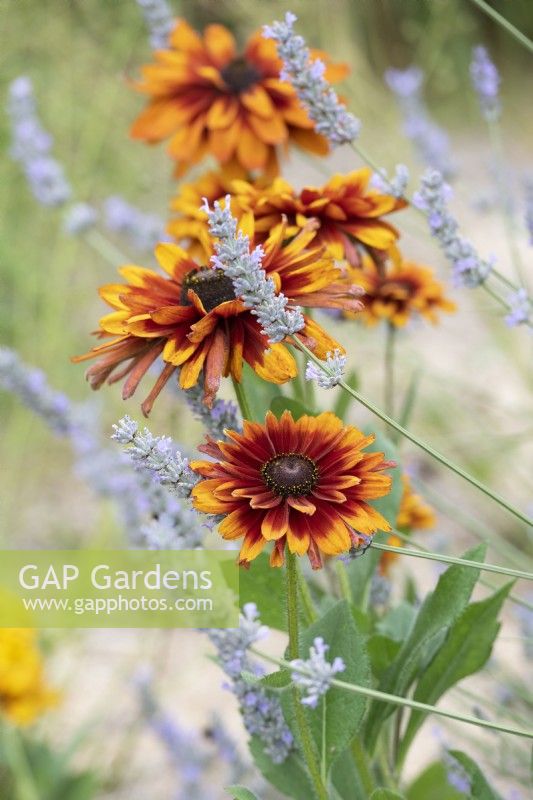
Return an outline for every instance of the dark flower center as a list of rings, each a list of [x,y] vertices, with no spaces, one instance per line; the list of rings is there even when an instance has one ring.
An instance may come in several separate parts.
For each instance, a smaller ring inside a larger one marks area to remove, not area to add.
[[[206,311],[210,311],[220,304],[224,302],[236,299],[234,288],[231,279],[220,269],[214,269],[206,267],[193,270],[186,275],[182,285],[180,301],[182,305],[191,305],[188,296],[188,290],[191,289],[198,295]]]
[[[313,460],[303,455],[294,453],[285,453],[274,457],[264,464],[261,469],[262,476],[267,486],[274,494],[286,497],[290,495],[299,496],[309,494],[317,484],[319,475],[318,468]]]
[[[233,93],[239,93],[245,91],[261,79],[261,74],[257,68],[243,57],[238,57],[233,60],[222,69],[220,73],[224,81]]]
[[[417,288],[411,280],[399,278],[400,279],[385,279],[381,285],[380,289],[380,293],[384,298],[386,300],[405,300],[413,296],[416,292],[416,288]]]

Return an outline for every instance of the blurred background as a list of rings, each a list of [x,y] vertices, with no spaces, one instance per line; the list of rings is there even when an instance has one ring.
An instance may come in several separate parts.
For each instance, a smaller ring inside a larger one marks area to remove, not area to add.
[[[468,0],[294,0],[290,3],[267,0],[174,0],[171,7],[195,26],[222,21],[243,41],[259,26],[293,10],[309,43],[350,64],[351,74],[341,89],[352,111],[363,121],[361,144],[386,169],[402,162],[410,166],[414,188],[424,166],[402,129],[402,111],[384,80],[385,70],[416,65],[425,73],[423,93],[431,118],[447,133],[453,164],[454,208],[468,237],[507,274],[513,275],[501,218],[492,147],[468,75],[473,45],[485,44],[502,75],[502,136],[506,153],[505,195],[517,222],[517,244],[531,276],[531,250],[523,220],[525,210],[524,177],[533,171],[531,144],[533,113],[530,101],[531,55]],[[135,0],[0,0],[2,97],[6,97],[9,83],[22,74],[32,79],[42,123],[54,138],[54,155],[63,164],[76,198],[103,210],[109,197],[117,195],[166,224],[168,202],[177,188],[164,146],[151,148],[129,139],[128,130],[144,101],[129,85],[150,55],[147,29]],[[209,751],[212,707],[216,707],[240,742],[244,741],[232,696],[221,691],[222,673],[205,657],[210,648],[202,636],[184,631],[94,631],[45,632],[50,678],[62,690],[62,701],[39,722],[45,736],[62,748],[79,736],[75,760],[79,767],[98,767],[101,800],[166,800],[181,781],[171,754],[141,715],[140,671],[153,670],[155,693],[181,726],[194,729]],[[464,290],[449,290],[460,309],[436,326],[414,325],[401,334],[398,346],[398,391],[405,392],[415,370],[421,374],[411,427],[518,506],[532,511],[531,337],[526,330],[505,328],[499,309],[485,293]],[[36,204],[17,165],[9,157],[10,139],[8,117],[0,113],[0,343],[15,348],[25,361],[44,370],[51,384],[77,402],[90,400],[83,366],[70,364],[70,356],[86,351],[103,307],[96,288],[113,280],[120,261],[154,265],[152,256],[126,237],[107,231],[91,242],[64,234],[61,212]],[[0,546],[74,548],[86,545],[122,546],[125,536],[112,503],[97,497],[75,471],[70,447],[7,393],[0,393]],[[428,546],[457,555],[483,534],[497,542],[487,560],[503,564],[507,542],[518,553],[531,547],[525,532],[490,502],[406,447],[404,457],[420,479],[419,488],[438,511],[437,531],[428,536]],[[327,321],[358,367],[363,393],[381,403],[384,337],[379,329]],[[495,702],[497,685],[520,683],[525,666],[519,619],[508,609],[504,635],[494,659],[494,682],[481,687]],[[408,210],[396,216],[407,257],[434,267],[442,280],[449,281],[449,269],[418,216]],[[171,390],[156,405],[149,425],[194,449],[203,433]],[[298,186],[323,183],[327,174],[361,167],[352,151],[342,149],[318,165],[301,155],[292,155],[285,174]],[[99,393],[103,437],[125,412],[140,420],[137,397],[122,403],[116,386]],[[530,0],[491,3],[524,33],[533,36],[533,16]],[[395,566],[395,575],[413,574],[422,592],[435,582],[434,570],[403,562]],[[416,760],[409,767],[413,775],[440,745],[426,724]],[[505,762],[507,744],[479,735],[478,747],[484,759]],[[502,791],[515,786],[503,767],[496,769]],[[450,724],[445,735],[453,739],[469,734]],[[353,422],[363,425],[368,416],[354,409]]]

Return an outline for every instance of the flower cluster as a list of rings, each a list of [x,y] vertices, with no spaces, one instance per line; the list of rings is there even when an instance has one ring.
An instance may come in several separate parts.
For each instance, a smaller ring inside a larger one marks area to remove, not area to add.
[[[259,321],[262,331],[272,343],[280,342],[286,337],[296,333],[304,328],[305,323],[301,310],[297,307],[288,308],[288,299],[280,292],[276,292],[274,281],[267,277],[262,265],[264,251],[259,245],[250,252],[250,242],[248,236],[237,230],[237,222],[230,212],[230,199],[228,195],[224,208],[217,200],[212,211],[206,200],[204,208],[208,216],[211,235],[218,240],[215,245],[216,254],[212,258],[213,267],[220,270],[231,279],[236,296],[241,297],[245,305]]]
[[[483,116],[489,121],[497,119],[500,113],[499,88],[501,79],[498,70],[492,61],[485,47],[481,46],[474,47],[470,70],[470,74],[473,86],[477,94]]]
[[[221,666],[231,682],[228,686],[238,699],[246,729],[250,734],[259,737],[267,754],[274,763],[283,763],[293,748],[294,742],[293,737],[284,719],[281,707],[277,698],[271,695],[263,688],[249,683],[243,678],[242,673],[261,674],[256,663],[251,660],[248,651],[254,643],[264,638],[268,633],[268,628],[260,624],[258,611],[255,603],[246,603],[240,616],[239,629],[214,629],[209,631],[209,638],[215,646]]]
[[[293,670],[291,676],[294,683],[303,690],[302,703],[312,708],[316,708],[319,700],[328,690],[335,675],[347,669],[341,657],[335,657],[331,663],[326,660],[326,654],[330,648],[324,641],[322,637],[316,637],[309,651],[310,655],[308,660],[298,659],[292,660],[290,664]]]
[[[164,222],[156,215],[146,213],[132,205],[119,196],[111,196],[104,202],[104,223],[109,231],[121,234],[130,240],[133,246],[140,252],[151,252],[159,242],[169,241],[169,237],[166,235]]]
[[[324,136],[334,145],[352,142],[359,136],[360,123],[340,102],[336,93],[325,78],[326,66],[321,60],[313,58],[302,37],[294,33],[293,26],[297,18],[293,13],[287,11],[284,22],[275,21],[271,26],[264,26],[263,35],[276,42],[278,54],[283,63],[283,68],[280,74],[281,79],[290,83],[294,88],[302,104],[315,124],[316,131]]]
[[[409,170],[407,166],[399,163],[395,168],[395,174],[390,178],[386,170],[382,169],[372,175],[370,184],[374,188],[383,193],[387,193],[398,199],[404,197],[406,191],[410,176]]]
[[[201,384],[197,385],[185,391],[184,396],[188,406],[195,417],[200,420],[208,433],[215,439],[225,439],[225,429],[241,430],[240,414],[235,402],[217,399],[213,403],[212,407],[208,408],[202,400],[202,393]]]
[[[168,47],[170,34],[175,26],[175,17],[169,5],[166,0],[136,0],[143,14],[144,19],[149,31],[150,37],[150,44],[154,50],[163,49]]]
[[[133,461],[154,474],[161,483],[171,489],[179,497],[188,497],[197,479],[189,467],[189,462],[175,447],[171,438],[164,436],[154,436],[146,427],[140,432],[138,424],[127,415],[113,426],[114,431],[112,438],[125,446],[127,453]]]
[[[448,177],[454,172],[450,154],[450,144],[447,134],[435,122],[431,117],[425,105],[422,93],[424,78],[423,72],[419,68],[412,66],[404,70],[390,69],[385,74],[386,83],[395,95],[403,115],[404,121],[403,127],[405,135],[412,141],[421,161],[431,167],[438,170]]]
[[[342,379],[345,371],[347,358],[337,349],[332,353],[327,354],[326,362],[323,368],[318,367],[314,362],[310,361],[307,362],[305,375],[306,379],[316,381],[321,388],[328,389],[337,386]]]
[[[69,200],[72,192],[61,165],[51,154],[53,140],[49,133],[43,128],[37,112],[32,83],[28,77],[20,76],[11,83],[9,89],[8,112],[10,119],[12,143],[10,152],[12,158],[21,164],[32,192],[38,202],[46,206],[60,206]]]
[[[71,205],[66,211],[63,222],[63,228],[66,233],[72,236],[78,236],[84,233],[94,227],[98,219],[98,211],[91,205],[84,202],[78,202]]]
[[[471,243],[459,234],[459,225],[448,209],[448,202],[451,196],[451,189],[444,181],[443,176],[437,170],[429,170],[422,176],[420,189],[415,195],[413,202],[426,216],[432,235],[436,237],[440,244],[444,253],[453,266],[453,279],[455,284],[471,288],[481,285],[488,278],[493,266],[491,262],[480,257]]]
[[[43,659],[38,646],[36,631],[28,628],[1,628],[0,633],[0,713],[16,724],[23,725],[31,723],[39,716],[57,702],[57,693],[50,689],[45,680]]]

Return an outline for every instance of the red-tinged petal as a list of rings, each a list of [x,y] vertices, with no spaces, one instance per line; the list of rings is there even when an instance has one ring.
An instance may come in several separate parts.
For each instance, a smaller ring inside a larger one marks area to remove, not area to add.
[[[297,497],[292,495],[287,498],[287,502],[290,507],[304,514],[309,515],[313,515],[316,510],[316,505],[307,498],[308,497],[300,496]]]
[[[282,503],[266,512],[261,524],[261,535],[267,540],[275,540],[285,535],[287,531],[289,522],[289,515],[287,503]]]

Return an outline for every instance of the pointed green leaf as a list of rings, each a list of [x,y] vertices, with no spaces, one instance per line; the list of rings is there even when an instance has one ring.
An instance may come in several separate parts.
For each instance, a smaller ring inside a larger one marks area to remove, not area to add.
[[[454,623],[450,629],[446,639],[429,665],[423,672],[414,694],[414,700],[434,705],[444,693],[463,678],[481,669],[490,656],[493,644],[500,627],[497,618],[500,610],[512,587],[510,583],[483,601],[474,603],[468,606]],[[412,710],[408,725],[402,741],[400,753],[404,756],[415,735],[427,715],[420,711]]]
[[[274,398],[283,396],[279,385],[268,382],[261,378],[250,368],[248,364],[244,363],[242,381],[250,409],[253,421],[263,423],[267,412]]]
[[[399,794],[396,792],[386,788],[379,788],[374,791],[370,797],[370,800],[405,800],[404,795]]]
[[[379,689],[386,693],[404,696],[418,673],[423,657],[427,655],[428,649],[454,622],[466,606],[479,576],[479,570],[464,566],[454,565],[441,575],[434,591],[427,596],[419,611],[410,635],[406,638],[396,658],[380,682]],[[370,750],[374,748],[381,725],[395,710],[395,707],[382,701],[373,701],[368,718],[366,743]],[[485,553],[485,544],[481,544],[466,553],[464,557],[471,560],[482,561]]]
[[[267,781],[285,795],[296,800],[309,800],[315,796],[306,770],[302,761],[296,752],[291,753],[283,763],[277,765],[265,754],[260,740],[253,736],[249,743],[249,748],[256,765]]]
[[[377,678],[381,678],[397,655],[400,648],[400,643],[388,637],[377,634],[370,637],[367,642],[367,647],[371,663],[372,671],[373,675]]]
[[[338,677],[342,680],[363,686],[370,686],[370,673],[368,657],[366,652],[364,638],[357,628],[347,602],[341,600],[321,618],[303,632],[301,653],[303,658],[308,657],[309,649],[316,637],[322,637],[330,647],[327,657],[330,662],[339,655],[344,661],[346,668]],[[325,696],[326,708],[326,763],[329,767],[333,762],[348,746],[350,741],[361,725],[366,706],[366,697],[334,688],[329,689]],[[314,709],[305,709],[319,753],[322,748],[322,702]]]
[[[492,788],[475,762],[463,752],[452,750],[449,754],[458,761],[465,770],[471,782],[470,795],[473,800],[502,800],[502,796]]]
[[[258,800],[257,796],[253,792],[243,786],[237,785],[225,787],[225,790],[230,796],[234,800]]]
[[[447,777],[447,771],[445,765],[441,762],[434,762],[417,777],[406,792],[407,800],[465,800],[464,794],[458,791],[449,784]]]

